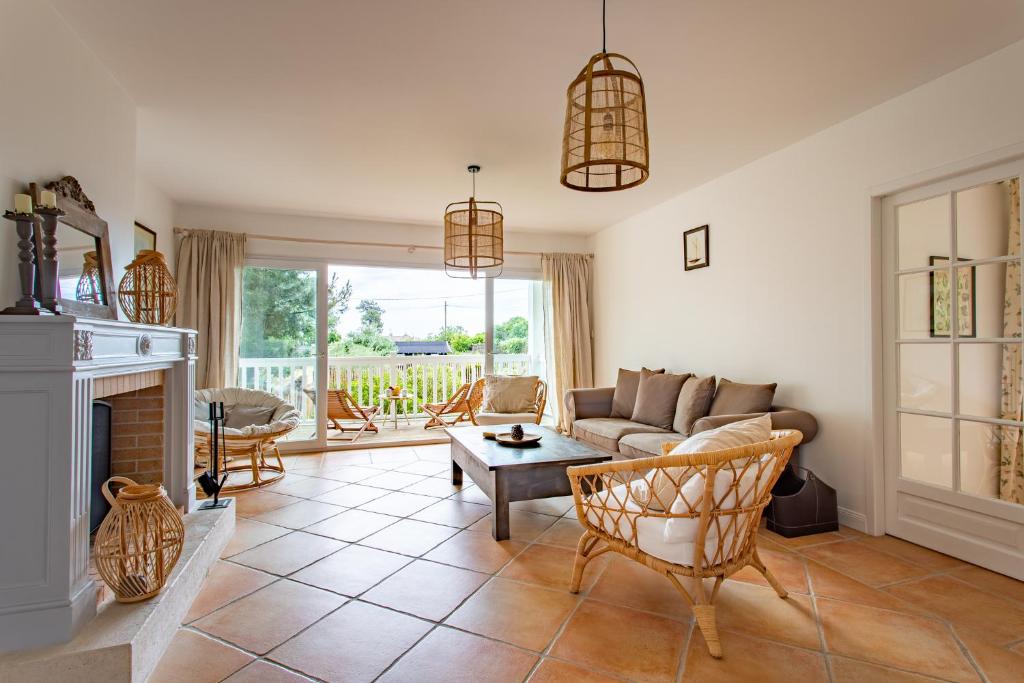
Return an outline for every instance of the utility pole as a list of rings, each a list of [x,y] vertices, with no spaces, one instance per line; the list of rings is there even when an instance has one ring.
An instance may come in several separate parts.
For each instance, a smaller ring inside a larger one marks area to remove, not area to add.
[[[447,317],[447,313],[448,303],[446,298],[444,301],[444,321],[443,330],[447,335],[448,328]]]

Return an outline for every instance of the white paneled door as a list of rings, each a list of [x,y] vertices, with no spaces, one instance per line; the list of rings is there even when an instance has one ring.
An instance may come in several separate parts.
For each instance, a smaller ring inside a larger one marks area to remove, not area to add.
[[[887,533],[1024,580],[1024,473],[1022,333],[1020,187],[1024,163],[1016,162],[893,195],[883,201],[883,281],[885,497]]]

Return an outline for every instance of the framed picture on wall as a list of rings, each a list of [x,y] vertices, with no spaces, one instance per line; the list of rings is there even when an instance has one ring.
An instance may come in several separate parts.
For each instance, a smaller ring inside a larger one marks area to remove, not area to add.
[[[686,271],[702,268],[709,266],[709,225],[704,225],[684,232],[684,267]]]
[[[134,252],[136,255],[142,250],[156,250],[156,240],[157,236],[155,232],[142,224],[135,221],[134,226]]]
[[[937,270],[929,273],[930,304],[930,338],[947,338],[951,336],[952,318],[952,290],[949,270]],[[976,276],[975,267],[957,267],[957,298],[958,336],[963,337],[976,337],[976,301],[975,284]],[[950,261],[948,257],[930,256],[928,265],[935,266],[948,265]],[[962,258],[958,261],[966,261],[971,259]]]

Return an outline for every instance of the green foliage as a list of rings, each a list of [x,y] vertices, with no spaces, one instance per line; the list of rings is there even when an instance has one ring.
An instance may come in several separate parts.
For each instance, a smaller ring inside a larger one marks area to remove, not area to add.
[[[361,325],[363,330],[374,331],[381,334],[383,331],[383,318],[384,309],[374,300],[368,299],[364,299],[357,305],[357,309],[361,314]]]
[[[339,340],[333,345],[329,345],[329,351],[330,355],[353,356],[387,356],[395,353],[396,347],[393,341],[383,336],[383,308],[374,300],[364,299],[355,307],[361,312],[361,327],[357,330],[350,332],[344,340]]]
[[[428,340],[447,341],[453,352],[454,353],[471,353],[473,345],[478,344],[483,344],[485,341],[485,335],[483,332],[472,335],[468,334],[464,327],[460,326],[449,326],[428,337]]]
[[[495,325],[495,352],[505,354],[527,353],[528,349],[528,338],[529,332],[527,319],[521,316],[516,316],[500,324]]]
[[[270,268],[246,267],[243,271],[242,306],[243,312],[240,349],[241,357],[289,357],[314,355],[316,345],[316,275],[308,271]],[[328,324],[334,326],[347,309],[351,295],[351,282],[341,285],[339,277],[334,276],[329,283],[328,302]]]

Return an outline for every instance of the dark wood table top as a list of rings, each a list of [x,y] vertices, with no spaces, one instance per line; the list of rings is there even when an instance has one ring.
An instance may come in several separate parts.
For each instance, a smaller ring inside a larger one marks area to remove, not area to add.
[[[485,431],[500,433],[510,430],[511,425],[493,425],[489,426],[459,426],[446,429],[446,433],[491,470],[556,464],[568,466],[608,461],[612,456],[595,450],[550,428],[538,425],[523,425],[524,432],[528,434],[538,434],[543,437],[536,446],[517,447],[505,446],[482,436]]]

